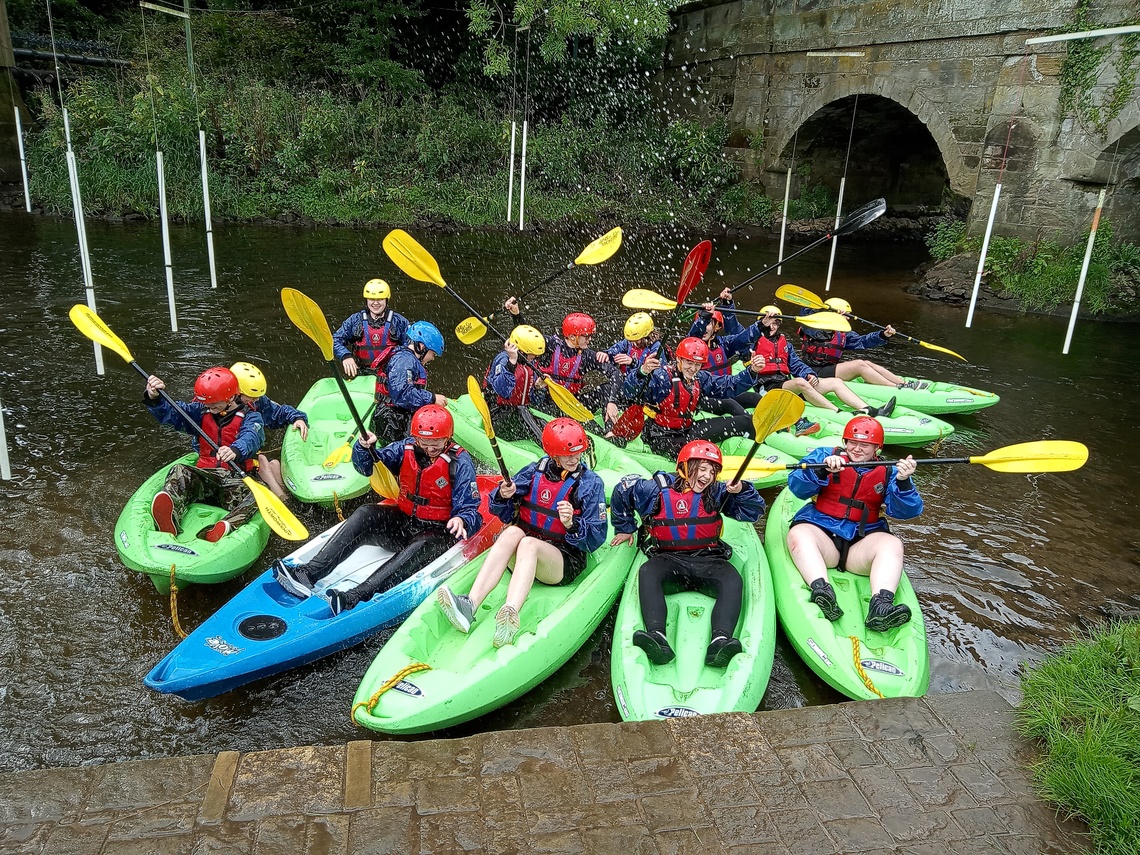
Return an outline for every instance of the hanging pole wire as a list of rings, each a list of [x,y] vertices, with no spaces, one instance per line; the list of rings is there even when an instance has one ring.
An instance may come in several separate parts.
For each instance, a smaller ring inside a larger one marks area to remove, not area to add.
[[[798,141],[798,127],[794,134],[793,143],[793,149],[791,161],[786,174],[786,181],[778,256],[778,260],[781,264],[777,268],[777,275],[782,275],[782,263],[784,256],[785,237],[788,223],[788,214],[790,201],[790,189],[792,173],[794,167],[796,148]]]
[[[85,286],[87,305],[92,311],[96,310],[92,271],[85,227],[85,218],[79,182],[78,167],[72,144],[68,111],[64,103],[58,55],[54,34],[54,26],[50,0],[45,0],[58,94],[63,118],[66,148],[66,159],[79,247],[81,267]],[[98,343],[93,343],[97,376],[102,376],[104,372],[102,349]]]
[[[838,230],[841,220],[845,190],[845,186],[856,120],[858,100],[858,94],[856,94],[853,109],[846,156],[843,173],[840,184],[838,196],[836,218],[834,228]],[[825,291],[830,291],[831,284],[838,243],[838,237],[833,237],[831,243],[831,249],[829,265],[825,285]]]
[[[531,33],[529,27],[527,27],[526,65],[524,79],[524,94],[522,114],[523,120],[520,172],[519,215],[519,231],[524,230],[524,213],[528,122],[529,104],[529,73],[531,38]]]

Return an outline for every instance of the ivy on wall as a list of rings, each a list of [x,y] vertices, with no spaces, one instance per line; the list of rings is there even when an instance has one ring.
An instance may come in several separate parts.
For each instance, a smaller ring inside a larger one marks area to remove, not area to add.
[[[1096,39],[1080,39],[1068,42],[1068,51],[1060,73],[1060,106],[1063,113],[1072,113],[1084,124],[1103,134],[1111,121],[1117,117],[1134,96],[1139,67],[1136,61],[1140,51],[1140,34],[1127,34],[1118,41],[1119,49],[1112,64],[1116,81],[1099,100],[1093,96],[1100,83],[1104,62],[1113,45],[1109,44],[1098,46]],[[1109,25],[1094,21],[1091,10],[1092,0],[1077,0],[1070,31],[1084,31],[1104,28]],[[1140,24],[1139,16],[1116,25]]]

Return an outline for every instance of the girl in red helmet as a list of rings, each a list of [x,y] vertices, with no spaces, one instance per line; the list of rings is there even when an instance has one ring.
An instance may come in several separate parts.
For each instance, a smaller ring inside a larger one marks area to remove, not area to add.
[[[494,647],[511,644],[520,628],[520,613],[535,579],[547,585],[572,585],[585,568],[588,554],[603,545],[607,532],[606,497],[602,478],[588,469],[583,458],[589,442],[581,424],[569,418],[558,418],[546,423],[542,433],[542,447],[547,456],[521,469],[509,483],[502,484],[490,498],[490,510],[510,525],[504,528],[489,552],[468,596],[455,595],[446,584],[437,590],[437,603],[452,625],[467,634],[482,602],[498,584],[509,564],[513,566],[505,603],[495,616]]]
[[[483,525],[474,465],[468,453],[453,442],[453,420],[447,409],[430,403],[416,411],[411,421],[410,436],[379,449],[378,460],[396,476],[400,490],[395,504],[366,504],[358,508],[310,561],[296,566],[275,561],[275,574],[281,586],[298,597],[309,597],[315,585],[363,545],[377,545],[394,553],[363,582],[347,590],[329,586],[326,592],[334,616],[407,579]],[[353,445],[352,465],[363,474],[371,475],[374,459],[370,450],[377,443],[377,436],[369,431]]]
[[[810,589],[809,598],[828,620],[835,621],[843,615],[828,577],[828,568],[869,576],[873,593],[866,620],[867,629],[881,632],[904,624],[912,617],[907,605],[893,603],[903,568],[903,543],[891,533],[884,515],[906,520],[920,515],[924,504],[911,478],[917,465],[910,455],[893,467],[861,467],[877,458],[885,438],[881,424],[870,415],[850,419],[844,430],[844,448],[817,448],[802,459],[804,463],[826,463],[826,468],[793,469],[787,485],[797,497],[814,499],[795,514],[787,538],[788,547],[797,568]]]
[[[241,480],[242,475],[256,469],[257,453],[264,441],[264,426],[260,414],[248,411],[239,398],[240,388],[237,378],[230,369],[218,366],[208,369],[195,380],[193,402],[179,402],[183,412],[220,446],[216,452],[159,393],[166,384],[153,374],[147,378],[144,400],[151,414],[161,423],[193,436],[199,456],[194,467],[176,463],[168,472],[163,488],[152,500],[152,515],[159,530],[176,536],[182,515],[189,504],[199,502],[224,507],[228,512],[221,520],[197,532],[197,537],[214,543],[251,518],[256,510],[252,495]]]
[[[743,582],[736,568],[728,561],[729,549],[720,539],[722,513],[739,521],[756,522],[764,512],[764,503],[752,484],[742,481],[732,486],[716,481],[722,467],[721,451],[708,440],[695,440],[683,446],[677,456],[677,473],[658,472],[650,479],[628,477],[613,490],[611,516],[616,535],[611,544],[634,543],[638,526],[635,514],[639,515],[647,537],[647,559],[638,572],[639,597],[645,629],[635,632],[632,640],[654,664],[666,664],[676,656],[665,633],[667,612],[664,588],[669,581],[706,591],[717,600],[711,614],[711,640],[705,658],[707,666],[724,667],[743,648],[735,635],[742,604]]]

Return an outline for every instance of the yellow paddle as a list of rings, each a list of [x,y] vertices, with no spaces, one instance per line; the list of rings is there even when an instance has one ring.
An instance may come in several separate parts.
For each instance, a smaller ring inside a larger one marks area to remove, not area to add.
[[[587,265],[595,265],[608,259],[620,248],[623,234],[621,227],[617,227],[592,242],[571,262],[553,272],[519,296],[520,300],[561,276],[576,266]],[[455,329],[456,337],[467,346],[482,338],[487,330],[487,324],[495,317],[496,311],[485,317],[471,316],[460,322]]]
[[[1060,440],[1043,440],[1016,444],[997,449],[984,455],[958,458],[939,458],[917,459],[915,464],[979,464],[995,471],[1011,473],[1043,473],[1072,471],[1081,468],[1088,459],[1088,449],[1081,442]],[[762,462],[750,464],[749,469],[757,478],[791,469],[826,468],[822,462],[816,463],[775,464]],[[897,465],[898,460],[877,460],[860,466],[880,467]]]
[[[751,463],[762,442],[772,433],[792,426],[802,417],[805,407],[805,401],[793,392],[776,388],[765,393],[754,410],[752,420],[755,433],[754,442],[729,485],[739,483]]]
[[[332,451],[331,451],[322,464],[324,468],[331,469],[350,460],[352,445],[359,431],[355,427],[343,443]],[[362,420],[366,421],[370,418],[376,403],[372,403],[363,415]]]
[[[501,475],[505,483],[511,481],[511,477],[505,465],[495,434],[488,405],[478,382],[475,377],[469,375],[467,379],[467,389],[472,400],[483,421],[484,431],[491,444]]]
[[[383,239],[383,246],[390,259],[407,275],[419,281],[430,282],[443,289],[470,312],[475,313],[474,308],[460,295],[443,280],[438,264],[428,251],[403,230],[394,229]],[[593,415],[567,388],[544,376],[544,384],[553,401],[566,415],[579,421],[593,420]],[[508,338],[488,322],[486,326],[504,341]],[[533,368],[535,367],[520,353],[518,357]]]
[[[282,302],[289,319],[319,347],[356,423],[360,436],[365,433],[366,429],[357,410],[334,357],[332,335],[323,311],[313,300],[298,290],[286,287],[281,293]],[[399,487],[390,470],[379,461],[377,449],[371,447],[370,451],[374,462],[373,470],[369,479],[372,490],[386,498],[392,499],[399,495]]]
[[[825,309],[830,308],[816,294],[801,287],[785,283],[776,290],[777,298],[793,304],[816,309]],[[895,336],[914,343],[931,350],[944,353],[967,362],[966,358],[955,352],[946,348],[923,341],[901,333],[896,332]],[[851,317],[876,329],[885,329],[885,326],[872,322],[852,314]],[[796,319],[802,326],[813,326],[808,322],[814,315],[796,317]],[[819,314],[829,314],[823,311]]]
[[[251,492],[260,511],[272,530],[285,539],[293,541],[306,540],[309,535],[307,529],[279,499],[269,489],[241,471],[232,461],[227,466],[242,476],[242,481]],[[69,311],[69,317],[78,330],[89,339],[118,354],[145,379],[151,376],[134,359],[126,345],[95,312],[85,305],[77,304]],[[159,394],[207,443],[217,450],[218,444],[203,431],[173,399],[163,388]]]
[[[677,302],[669,298],[646,289],[630,289],[623,295],[622,304],[627,307],[647,311],[669,311],[678,307]],[[833,312],[818,312],[811,315],[803,316],[781,315],[779,317],[798,321],[801,325],[824,330],[848,332],[852,329],[849,322],[843,315]],[[732,309],[737,315],[760,315],[761,312]]]

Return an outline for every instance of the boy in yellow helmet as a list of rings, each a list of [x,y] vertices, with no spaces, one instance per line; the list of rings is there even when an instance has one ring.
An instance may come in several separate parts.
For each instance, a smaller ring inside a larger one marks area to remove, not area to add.
[[[267,382],[261,370],[249,362],[242,361],[233,364],[230,369],[237,379],[240,391],[239,397],[249,411],[258,412],[261,416],[266,429],[282,429],[291,426],[299,432],[303,441],[307,439],[308,429],[307,414],[288,405],[276,403],[267,396]],[[289,497],[283,483],[280,459],[270,459],[263,451],[258,454],[258,476],[278,498],[284,500]]]

